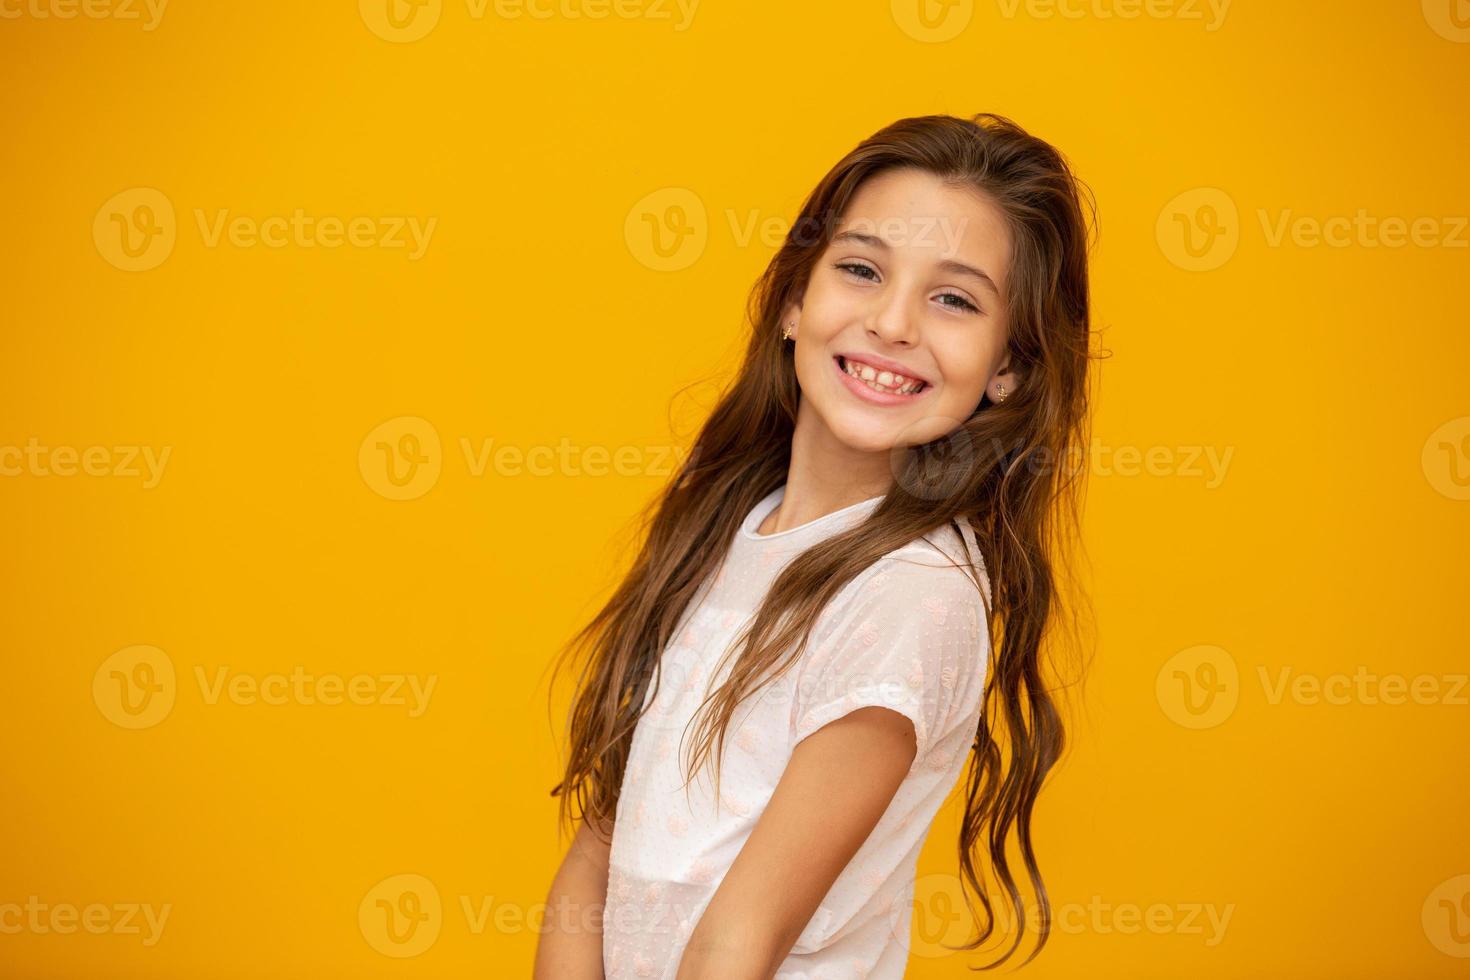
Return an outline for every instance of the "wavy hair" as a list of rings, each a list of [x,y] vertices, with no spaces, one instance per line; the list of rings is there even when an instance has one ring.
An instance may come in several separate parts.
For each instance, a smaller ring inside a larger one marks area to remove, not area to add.
[[[1014,940],[985,970],[1001,965],[1016,951],[1026,930],[1026,906],[1007,847],[1013,837],[1036,900],[1037,955],[1050,933],[1051,909],[1036,857],[1031,822],[1039,791],[1066,745],[1051,649],[1073,591],[1062,584],[1077,537],[1084,467],[1072,465],[1087,444],[1091,335],[1087,270],[1090,197],[1059,151],[1003,116],[983,112],[969,119],[934,114],[897,120],[851,149],[819,182],[748,298],[751,331],[741,367],[702,426],[683,467],[638,517],[639,553],[606,605],[567,643],[556,668],[575,657],[581,664],[567,722],[567,760],[562,780],[551,790],[565,826],[573,799],[582,818],[607,827],[614,817],[634,729],[651,688],[656,695],[661,654],[702,583],[717,570],[743,518],[787,477],[799,392],[791,348],[780,337],[780,312],[802,296],[810,275],[855,192],[872,176],[896,168],[916,168],[986,195],[1004,215],[1011,238],[1007,347],[1020,387],[1000,404],[983,397],[972,415],[942,438],[893,450],[894,483],[867,519],[792,558],[775,579],[751,622],[731,646],[740,652],[726,681],[706,698],[695,717],[689,773],[724,754],[726,728],[737,706],[800,659],[816,617],[842,587],[883,555],[965,517],[973,528],[993,594],[985,609],[992,661],[967,769],[959,847],[962,890],[979,932],[963,949],[975,949],[997,931],[997,913],[982,877],[981,846],[1017,925]]]

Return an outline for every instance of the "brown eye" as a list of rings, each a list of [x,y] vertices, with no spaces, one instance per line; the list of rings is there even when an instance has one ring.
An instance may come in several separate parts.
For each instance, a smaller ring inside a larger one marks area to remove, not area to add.
[[[940,294],[940,298],[951,298],[959,301],[958,305],[949,303],[941,304],[944,305],[949,305],[955,308],[962,309],[977,313],[981,312],[978,307],[971,303],[964,297],[955,293]]]

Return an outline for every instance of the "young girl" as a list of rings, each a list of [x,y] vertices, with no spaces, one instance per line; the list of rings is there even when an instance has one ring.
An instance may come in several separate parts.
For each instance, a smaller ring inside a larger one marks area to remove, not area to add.
[[[1078,469],[1060,466],[1086,441],[1090,328],[1082,187],[1055,149],[1001,116],[903,118],[856,146],[819,183],[750,298],[752,332],[739,375],[701,430],[685,468],[656,502],[642,550],[619,591],[570,646],[588,652],[570,715],[568,768],[556,788],[564,824],[574,795],[580,826],[552,886],[535,975],[546,978],[901,978],[905,972],[917,859],[935,814],[969,763],[958,858],[985,915],[974,949],[996,929],[996,918],[975,863],[980,842],[1020,924],[1026,907],[1011,870],[1006,841],[1014,835],[1039,907],[1037,952],[1046,939],[1050,914],[1029,831],[1034,802],[1063,745],[1062,723],[1043,676],[1041,647],[1058,612],[1057,558],[1063,517],[1076,521]],[[997,963],[1017,949],[1025,924]]]

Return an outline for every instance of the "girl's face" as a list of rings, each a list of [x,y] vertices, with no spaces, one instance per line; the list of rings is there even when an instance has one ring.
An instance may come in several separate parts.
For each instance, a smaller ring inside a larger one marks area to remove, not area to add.
[[[782,327],[795,323],[795,367],[801,395],[797,427],[829,452],[885,453],[898,446],[922,444],[949,434],[974,412],[988,387],[992,400],[1014,391],[1021,381],[1006,369],[1006,276],[1011,256],[1010,237],[1000,210],[979,192],[947,184],[927,172],[906,168],[878,173],[860,187],[813,270],[801,301],[785,309]]]

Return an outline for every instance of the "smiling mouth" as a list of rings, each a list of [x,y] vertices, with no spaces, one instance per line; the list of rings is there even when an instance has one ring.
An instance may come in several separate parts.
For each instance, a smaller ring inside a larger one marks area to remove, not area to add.
[[[842,371],[855,380],[880,393],[903,396],[915,396],[930,387],[927,381],[912,379],[886,371],[882,371],[867,365],[862,365],[849,361],[840,355],[834,357]],[[886,379],[886,384],[879,379]]]

